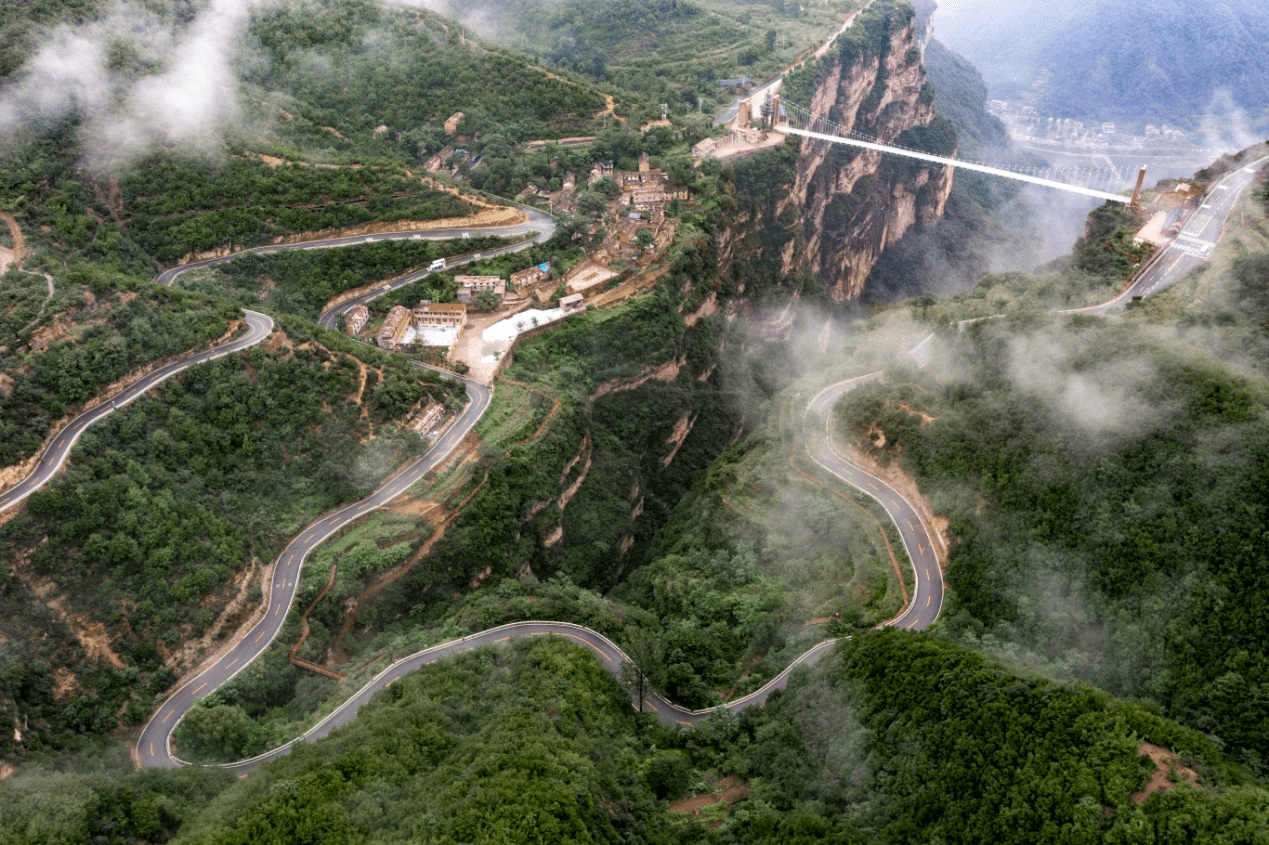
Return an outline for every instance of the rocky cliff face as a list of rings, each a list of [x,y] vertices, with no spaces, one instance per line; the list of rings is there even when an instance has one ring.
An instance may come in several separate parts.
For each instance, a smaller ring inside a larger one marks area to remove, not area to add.
[[[928,224],[942,216],[953,183],[950,169],[845,146],[803,139],[792,186],[778,209],[782,219],[798,218],[802,237],[801,250],[790,243],[782,255],[785,273],[806,269],[838,300],[857,298],[878,256],[917,223]],[[933,108],[933,92],[926,82],[909,5],[881,0],[865,11],[822,61],[789,77],[784,99],[812,109],[812,113],[879,140],[950,156],[955,146],[955,134]]]

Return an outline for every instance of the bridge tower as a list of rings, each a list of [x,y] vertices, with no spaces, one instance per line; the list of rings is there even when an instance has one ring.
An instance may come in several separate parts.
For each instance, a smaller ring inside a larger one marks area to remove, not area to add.
[[[1135,185],[1130,203],[1130,208],[1138,208],[1140,194],[1144,183],[1147,167],[1144,163],[1140,169]]]

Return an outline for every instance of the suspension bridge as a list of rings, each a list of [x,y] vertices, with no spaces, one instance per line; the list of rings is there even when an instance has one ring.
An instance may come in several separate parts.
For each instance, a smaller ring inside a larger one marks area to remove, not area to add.
[[[793,103],[782,102],[778,96],[763,111],[770,110],[772,129],[776,132],[916,159],[924,162],[962,169],[1069,192],[1097,199],[1128,204],[1135,201],[1144,173],[1139,174],[1136,189],[1129,187],[1122,193],[1110,189],[1123,183],[1124,178],[1117,169],[1049,168],[1011,168],[940,156],[878,140],[842,126]]]

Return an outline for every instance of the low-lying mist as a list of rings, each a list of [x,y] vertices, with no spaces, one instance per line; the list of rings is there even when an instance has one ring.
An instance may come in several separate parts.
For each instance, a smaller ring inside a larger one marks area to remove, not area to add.
[[[156,150],[174,147],[186,152],[206,155],[217,149],[224,129],[241,119],[233,61],[250,13],[271,0],[210,0],[187,24],[154,14],[147,5],[122,0],[111,5],[100,19],[78,26],[63,25],[44,32],[34,55],[0,93],[0,142],[14,137],[22,128],[36,128],[75,116],[82,121],[87,164],[96,171],[113,171]]]

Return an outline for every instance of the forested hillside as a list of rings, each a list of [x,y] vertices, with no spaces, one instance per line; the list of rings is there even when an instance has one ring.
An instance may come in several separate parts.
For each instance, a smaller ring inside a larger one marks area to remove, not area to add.
[[[804,671],[766,707],[717,716],[691,732],[665,730],[631,712],[623,690],[586,650],[558,639],[537,639],[505,649],[488,649],[416,672],[380,695],[354,724],[317,747],[307,747],[212,797],[225,783],[209,773],[134,774],[114,784],[90,775],[50,775],[5,786],[0,841],[131,841],[176,835],[175,842],[284,843],[308,840],[368,841],[579,843],[606,841],[701,843],[907,843],[916,839],[984,843],[1029,843],[1062,837],[1084,842],[1252,842],[1269,823],[1269,793],[1253,785],[1201,734],[1165,720],[1143,706],[1112,701],[1104,693],[1017,674],[960,646],[899,632],[870,632],[845,645],[812,674]],[[726,779],[746,798],[731,808],[717,797],[704,813],[666,810],[667,802]],[[1181,759],[1162,772],[1147,750],[1184,748]],[[51,807],[45,794],[72,796]],[[1145,801],[1147,783],[1164,793]]]
[[[1229,755],[1259,769],[1269,752],[1265,723],[1264,584],[1264,523],[1269,410],[1262,330],[1257,327],[1266,240],[1259,223],[1236,228],[1229,252],[1182,285],[1146,300],[1120,324],[1038,315],[1034,308],[1072,302],[1096,262],[1087,251],[1053,277],[986,276],[975,290],[924,311],[932,327],[991,309],[1002,318],[977,322],[962,332],[941,332],[939,363],[925,372],[905,372],[891,385],[866,388],[847,398],[840,415],[841,433],[881,459],[901,462],[952,518],[951,596],[945,631],[955,640],[1024,659],[1058,674],[1082,678],[1116,694],[1156,700],[1174,717],[1219,738]],[[1259,195],[1247,201],[1253,214],[1264,206]]]
[[[847,14],[863,5],[857,0],[822,0],[812,5],[789,2],[754,3],[738,0],[515,0],[506,3],[487,0],[443,0],[442,6],[483,35],[510,47],[541,56],[545,63],[619,85],[639,101],[643,119],[658,117],[662,102],[675,114],[687,118],[693,110],[703,110],[699,117],[706,120],[735,97],[735,87],[720,87],[723,79],[761,81],[808,53],[841,25]]]
[[[26,727],[0,740],[6,758],[69,749],[148,717],[152,700],[259,603],[260,566],[273,560],[290,537],[315,515],[359,497],[423,444],[391,427],[429,392],[444,401],[454,389],[433,379],[427,390],[406,363],[344,342],[328,347],[300,327],[264,349],[191,369],[93,427],[80,439],[67,472],[32,496],[24,513],[0,527],[0,554],[9,575],[3,585],[6,674],[0,682],[0,708]]]

